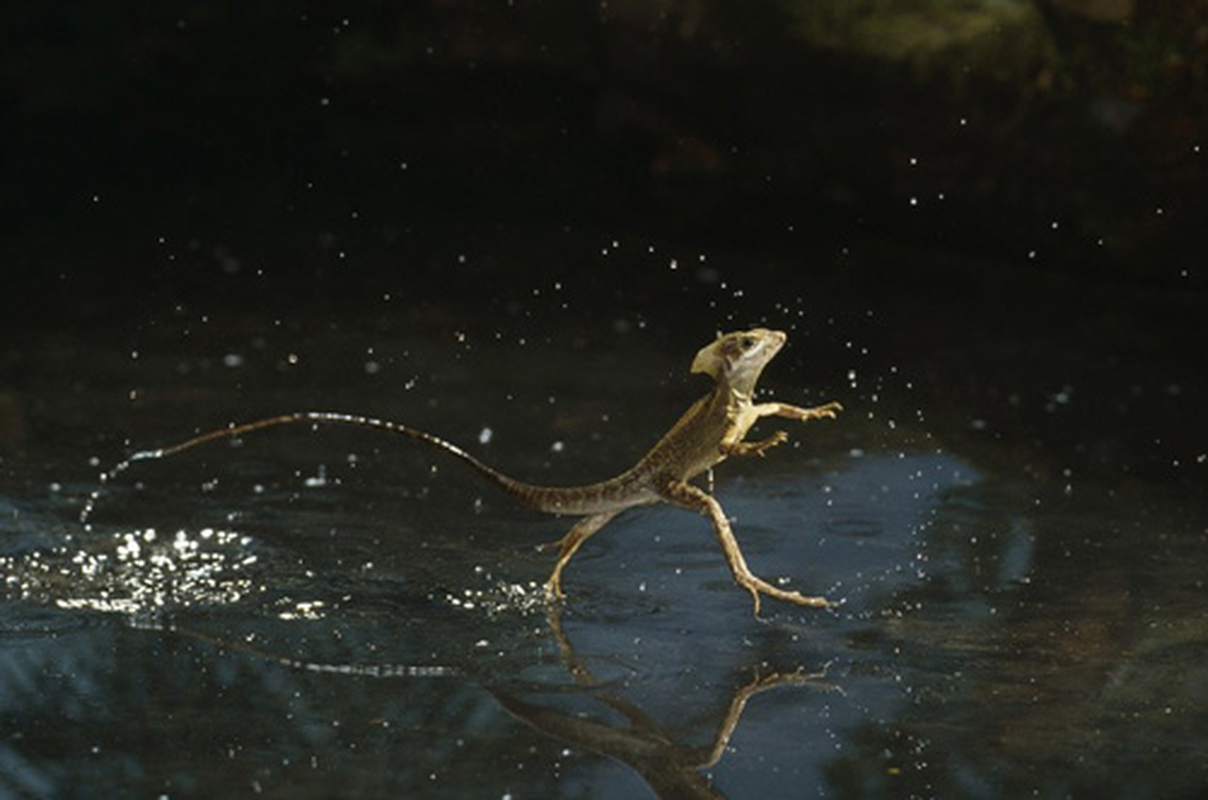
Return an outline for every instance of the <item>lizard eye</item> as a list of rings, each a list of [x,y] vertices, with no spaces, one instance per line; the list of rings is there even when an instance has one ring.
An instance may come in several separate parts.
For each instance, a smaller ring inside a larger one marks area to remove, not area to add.
[[[740,348],[744,351],[749,351],[755,347],[756,343],[756,339],[751,336],[744,336],[739,339]]]

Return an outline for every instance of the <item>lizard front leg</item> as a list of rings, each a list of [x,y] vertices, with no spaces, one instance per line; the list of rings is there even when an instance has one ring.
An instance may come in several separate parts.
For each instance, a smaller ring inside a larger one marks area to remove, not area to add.
[[[726,456],[747,456],[754,455],[763,456],[767,450],[786,441],[789,437],[785,431],[776,431],[770,436],[764,439],[756,441],[722,441],[721,450]]]
[[[831,608],[837,605],[825,598],[806,596],[796,591],[787,591],[771,585],[751,572],[720,504],[710,495],[696,487],[679,480],[667,479],[660,488],[660,493],[668,502],[681,507],[697,511],[709,517],[735,581],[750,593],[754,604],[754,612],[757,617],[760,609],[760,595],[764,594],[783,601],[803,606],[819,608]]]
[[[839,402],[832,402],[812,408],[803,408],[779,402],[771,402],[755,405],[752,410],[760,417],[773,416],[800,421],[807,421],[817,419],[834,419],[843,408]]]
[[[736,456],[763,455],[767,450],[788,440],[788,434],[784,431],[777,431],[772,435],[764,439],[752,442],[744,441],[741,438],[755,421],[761,417],[772,416],[802,421],[835,417],[842,407],[837,401],[813,408],[802,408],[778,402],[769,402],[748,407],[736,420],[732,421],[720,446],[721,452],[727,456]]]

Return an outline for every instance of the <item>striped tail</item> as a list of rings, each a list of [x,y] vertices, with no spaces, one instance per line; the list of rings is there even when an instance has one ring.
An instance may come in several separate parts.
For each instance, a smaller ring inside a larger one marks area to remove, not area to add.
[[[577,507],[581,498],[576,487],[545,487],[518,481],[485,464],[456,445],[430,433],[386,420],[338,412],[303,411],[289,413],[211,431],[167,447],[136,452],[126,462],[163,458],[211,441],[235,437],[250,432],[274,426],[299,423],[326,424],[339,424],[371,428],[405,436],[440,449],[466,463],[489,481],[526,506],[551,513],[581,513]]]

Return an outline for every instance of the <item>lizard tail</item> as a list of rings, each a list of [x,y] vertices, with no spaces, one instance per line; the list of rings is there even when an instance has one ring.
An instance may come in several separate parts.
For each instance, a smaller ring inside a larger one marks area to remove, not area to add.
[[[477,459],[456,445],[435,435],[398,423],[376,418],[337,412],[302,411],[289,413],[210,431],[170,446],[136,452],[126,462],[163,458],[212,441],[234,437],[254,431],[274,426],[299,423],[326,424],[339,424],[378,429],[408,437],[445,451],[470,466],[489,481],[525,505],[541,510],[549,510],[545,489],[513,479]]]

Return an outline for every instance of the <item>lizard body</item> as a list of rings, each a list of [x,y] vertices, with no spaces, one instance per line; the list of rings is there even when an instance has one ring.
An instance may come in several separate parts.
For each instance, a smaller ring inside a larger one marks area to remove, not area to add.
[[[762,329],[724,334],[698,352],[691,371],[708,374],[715,380],[711,392],[693,404],[636,465],[611,479],[594,484],[562,487],[538,485],[516,480],[483,463],[458,446],[432,434],[389,421],[334,412],[295,412],[213,431],[166,448],[133,454],[130,461],[167,456],[202,443],[276,425],[300,422],[353,424],[398,433],[438,448],[458,458],[524,505],[543,512],[584,517],[559,541],[557,562],[545,588],[549,597],[562,597],[561,572],[583,543],[623,510],[664,501],[709,516],[735,581],[751,594],[758,614],[761,594],[800,605],[825,608],[833,605],[826,598],[806,596],[771,585],[750,572],[722,508],[713,496],[689,482],[731,456],[762,455],[769,449],[788,440],[784,430],[761,440],[747,441],[744,437],[759,418],[773,416],[800,421],[834,417],[842,406],[833,402],[814,408],[802,408],[778,402],[755,403],[752,395],[761,372],[788,340],[784,332]]]

